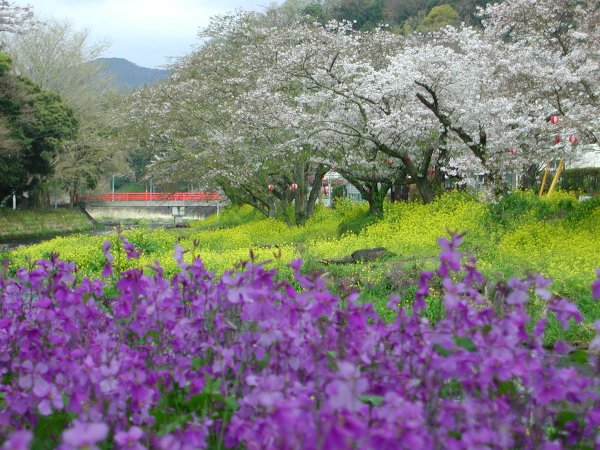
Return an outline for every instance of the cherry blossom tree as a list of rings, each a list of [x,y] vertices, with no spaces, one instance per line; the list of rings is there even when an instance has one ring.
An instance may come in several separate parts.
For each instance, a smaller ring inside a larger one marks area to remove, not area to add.
[[[548,142],[558,141],[556,147],[569,146],[569,137],[578,144],[579,152],[599,150],[600,110],[600,54],[597,49],[600,38],[600,10],[596,1],[550,0],[521,1],[509,0],[498,5],[490,6],[485,10],[485,34],[491,38],[510,42],[528,49],[530,58],[527,64],[515,68],[521,87],[526,89],[529,95],[542,105],[541,111],[546,112],[546,119],[549,123],[553,114],[559,122],[551,127],[554,135]]]
[[[253,205],[267,215],[284,212],[293,202],[295,223],[302,224],[311,214],[325,173],[333,167],[352,183],[370,203],[372,213],[381,214],[386,193],[392,185],[415,183],[425,202],[433,200],[437,186],[450,176],[465,180],[483,174],[491,190],[504,192],[506,172],[521,173],[548,160],[569,157],[598,146],[598,56],[592,45],[598,33],[598,12],[586,3],[562,5],[570,11],[565,17],[546,0],[512,1],[486,9],[486,30],[447,27],[439,32],[402,37],[383,28],[365,32],[356,31],[350,22],[316,23],[285,10],[270,9],[266,14],[238,13],[217,18],[202,32],[203,44],[176,65],[172,79],[157,87],[133,94],[131,112],[145,139],[140,141],[156,155],[153,167],[220,186],[232,200]],[[532,17],[544,11],[545,27],[517,23],[516,17]]]
[[[19,6],[8,0],[0,0],[0,49],[3,45],[4,37],[8,34],[20,33],[28,23],[31,23],[33,16],[33,11],[31,6]]]
[[[324,164],[311,160],[310,149],[298,140],[292,127],[284,127],[277,119],[278,111],[261,110],[248,93],[258,90],[257,80],[267,71],[277,57],[277,49],[264,44],[267,35],[275,29],[283,29],[286,16],[265,15],[238,12],[231,15],[215,18],[200,36],[206,40],[199,49],[177,63],[172,79],[154,88],[134,94],[129,105],[130,122],[143,129],[152,142],[147,147],[157,151],[152,169],[155,173],[163,168],[182,177],[191,177],[206,184],[217,184],[232,201],[252,205],[267,215],[283,214],[289,205],[294,204],[294,222],[301,225],[312,214],[323,176],[327,170]]]
[[[411,178],[419,184],[427,201],[433,199],[425,169],[422,175],[409,155],[410,151],[420,156],[423,151],[428,152],[424,140],[411,139],[405,128],[393,129],[378,126],[397,108],[405,111],[402,101],[392,101],[381,93],[378,76],[389,63],[388,54],[396,52],[402,41],[401,37],[383,30],[362,33],[353,31],[351,23],[331,22],[324,26],[317,24],[300,24],[292,30],[287,30],[276,37],[280,51],[277,64],[267,78],[261,80],[261,86],[273,93],[282,82],[294,81],[296,94],[289,106],[289,113],[281,116],[306,136],[315,152],[314,157],[336,167],[363,195],[370,202],[372,213],[381,213],[383,199],[393,183],[408,183]],[[296,42],[286,46],[279,44],[282,39],[291,40],[292,33]]]

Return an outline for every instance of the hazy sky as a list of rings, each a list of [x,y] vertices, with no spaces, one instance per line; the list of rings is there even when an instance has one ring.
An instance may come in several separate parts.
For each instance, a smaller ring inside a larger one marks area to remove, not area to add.
[[[87,28],[90,32],[93,40],[107,39],[111,43],[111,47],[103,56],[125,58],[139,65],[147,67],[160,67],[167,63],[169,57],[185,55],[200,42],[196,36],[198,29],[207,24],[209,17],[238,9],[251,10],[259,10],[266,5],[271,4],[273,0],[16,0],[16,4],[32,4],[35,14],[41,17],[54,17],[58,19],[69,19],[78,29]]]

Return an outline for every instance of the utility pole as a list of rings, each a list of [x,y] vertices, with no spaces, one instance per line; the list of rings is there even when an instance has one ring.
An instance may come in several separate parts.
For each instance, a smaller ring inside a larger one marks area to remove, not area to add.
[[[333,207],[332,202],[332,191],[331,172],[331,168],[328,173],[328,205],[331,209]]]

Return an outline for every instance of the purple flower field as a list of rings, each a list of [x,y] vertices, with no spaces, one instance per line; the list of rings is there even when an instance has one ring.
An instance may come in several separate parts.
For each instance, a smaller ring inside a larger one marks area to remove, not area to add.
[[[442,238],[438,271],[422,273],[411,309],[399,308],[399,299],[391,298],[388,306],[398,312],[394,322],[384,323],[369,304],[358,304],[356,293],[340,299],[328,291],[323,280],[301,274],[301,261],[293,262],[294,282],[281,282],[276,272],[251,261],[219,278],[206,271],[201,260],[186,264],[180,246],[174,251],[181,270],[171,279],[165,279],[157,262],[150,277],[137,268],[113,275],[109,244],[103,247],[108,263],[104,271],[108,281],[90,280],[75,283],[74,266],[54,258],[0,278],[0,443],[3,449],[109,449],[347,449],[600,448],[600,360],[600,336],[592,340],[589,353],[558,342],[551,355],[541,344],[547,320],[557,320],[565,327],[582,319],[577,307],[566,299],[554,297],[548,289],[549,281],[539,276],[510,280],[497,289],[493,306],[481,295],[483,280],[472,259],[465,262],[458,248],[463,237]],[[442,295],[446,317],[433,325],[424,316],[429,295]],[[525,311],[528,301],[544,302],[546,314],[534,325]],[[127,257],[135,258],[139,253],[124,240]],[[600,297],[600,277],[592,287],[594,298]]]

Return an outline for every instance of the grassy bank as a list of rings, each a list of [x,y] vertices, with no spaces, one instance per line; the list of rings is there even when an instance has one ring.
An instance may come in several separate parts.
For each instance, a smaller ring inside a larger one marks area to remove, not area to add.
[[[65,209],[55,210],[22,210],[0,209],[0,243],[15,240],[23,240],[41,238],[54,236],[61,233],[82,232],[91,230],[93,226],[83,214],[77,210],[69,210]]]
[[[386,204],[385,219],[374,221],[367,216],[367,206],[363,204],[342,203],[334,210],[321,207],[305,227],[287,227],[284,223],[264,218],[249,208],[230,208],[220,215],[193,224],[192,228],[183,230],[132,230],[124,233],[133,244],[144,249],[143,257],[134,264],[146,268],[158,260],[168,275],[178,270],[172,256],[174,247],[178,242],[188,251],[187,258],[200,255],[208,269],[221,273],[250,256],[250,249],[257,260],[270,260],[269,267],[279,268],[286,277],[292,273],[287,266],[293,259],[304,258],[304,270],[322,274],[334,291],[341,294],[355,290],[360,291],[362,300],[372,302],[381,316],[391,320],[393,314],[386,306],[391,293],[408,305],[416,288],[415,279],[421,270],[435,269],[439,250],[437,240],[449,230],[466,234],[462,250],[466,255],[475,257],[488,282],[481,289],[491,299],[500,283],[509,277],[523,277],[533,271],[553,279],[552,293],[575,300],[586,319],[584,323],[565,332],[555,323],[550,324],[546,337],[549,344],[561,338],[583,346],[594,336],[592,323],[600,318],[600,304],[591,299],[590,286],[595,277],[594,269],[600,266],[600,199],[579,203],[574,197],[564,193],[541,199],[531,193],[516,193],[493,204],[485,204],[463,193],[450,193],[431,204],[404,203]],[[107,236],[82,236],[55,239],[5,254],[15,267],[24,265],[30,260],[47,257],[57,250],[62,258],[79,264],[79,276],[99,276],[105,261],[100,249]],[[394,255],[373,262],[353,264],[328,264],[326,260],[345,257],[360,248],[384,247]],[[430,319],[437,320],[441,311],[440,300],[434,293],[430,299]],[[132,262],[121,256],[118,260],[121,269],[131,267]],[[112,235],[113,248],[119,248],[119,239]],[[530,309],[534,316],[540,313],[535,304]]]

